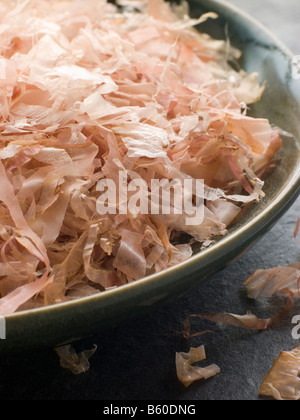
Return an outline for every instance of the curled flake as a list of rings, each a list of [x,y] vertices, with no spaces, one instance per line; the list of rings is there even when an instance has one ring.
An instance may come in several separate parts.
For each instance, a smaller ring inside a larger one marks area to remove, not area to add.
[[[277,400],[300,400],[300,347],[297,347],[289,352],[281,352],[278,358],[276,359],[272,368],[264,378],[259,391],[260,395],[272,397]]]
[[[261,331],[269,329],[282,319],[286,315],[290,312],[294,305],[294,301],[291,295],[287,301],[285,308],[279,313],[273,317],[268,319],[260,319],[251,312],[249,311],[246,315],[242,316],[238,315],[225,313],[221,313],[209,314],[201,315],[201,318],[206,319],[212,322],[221,323],[229,325],[235,327]]]
[[[80,108],[81,112],[83,113],[87,113],[92,120],[95,120],[100,119],[109,115],[114,114],[119,112],[119,109],[103,99],[103,97],[98,93],[100,92],[96,92],[85,99],[82,104]]]
[[[122,237],[119,250],[114,261],[114,267],[125,274],[130,279],[136,280],[145,276],[146,272],[146,261],[142,247],[142,243],[144,236],[140,234],[125,230],[122,233]]]
[[[258,81],[259,74],[254,73],[249,75],[247,74],[243,77],[239,86],[233,88],[234,94],[239,102],[244,102],[248,104],[254,103],[258,101],[262,96],[266,87],[265,82],[261,87]]]
[[[18,310],[20,306],[21,306],[27,302],[36,295],[38,295],[47,285],[51,284],[53,280],[53,276],[48,279],[46,274],[39,279],[33,282],[24,285],[16,289],[0,300],[0,314],[4,315],[13,313]]]
[[[167,156],[166,152],[163,148],[169,145],[168,135],[166,131],[158,127],[153,127],[146,124],[128,123],[118,127],[114,128],[114,132],[122,136],[122,140],[128,148],[128,156],[132,158],[146,157],[151,158],[163,158]]]
[[[286,289],[296,297],[299,297],[300,266],[300,263],[296,263],[285,267],[279,267],[267,270],[256,270],[244,283],[247,288],[249,298],[256,299],[260,297],[272,297],[276,293],[285,294]]]
[[[94,349],[81,352],[78,355],[72,345],[67,345],[60,347],[56,348],[55,350],[58,355],[60,359],[60,363],[61,367],[70,371],[75,375],[79,375],[88,371],[89,371],[90,367],[89,359],[95,354],[97,350],[97,346],[95,344]]]
[[[212,365],[204,368],[201,368],[196,366],[192,366],[193,364],[201,361],[206,360],[206,355],[205,348],[206,347],[202,346],[198,348],[191,348],[189,353],[185,353],[181,352],[176,354],[176,367],[178,379],[183,383],[185,387],[190,386],[193,382],[204,379],[206,380],[216,375],[221,372],[220,368],[216,365]]]
[[[285,289],[286,299],[286,303],[284,308],[277,314],[271,318],[265,319],[259,318],[250,311],[245,315],[241,315],[226,313],[195,314],[191,314],[183,321],[184,329],[181,331],[173,331],[178,334],[182,334],[186,339],[191,339],[189,338],[200,336],[204,334],[211,333],[211,331],[207,331],[191,334],[191,325],[190,323],[191,319],[198,318],[210,321],[216,323],[225,324],[234,327],[252,330],[262,331],[267,330],[271,328],[275,325],[282,319],[291,311],[294,306],[294,301],[293,296],[291,292]]]

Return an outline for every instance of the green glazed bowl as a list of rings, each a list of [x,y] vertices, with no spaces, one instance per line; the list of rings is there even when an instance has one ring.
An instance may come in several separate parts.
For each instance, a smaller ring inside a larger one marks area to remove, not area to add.
[[[260,24],[244,13],[222,0],[192,0],[191,4],[192,14],[199,16],[201,12],[214,11],[220,15],[218,20],[204,24],[200,29],[218,38],[224,38],[225,28],[227,24],[232,44],[243,50],[243,67],[249,72],[260,72],[261,81],[267,80],[267,89],[262,101],[252,108],[252,115],[269,118],[272,123],[292,134],[284,139],[284,147],[281,152],[282,162],[266,183],[266,198],[258,204],[254,204],[226,236],[215,245],[203,252],[197,253],[189,260],[163,272],[144,279],[98,295],[63,304],[17,313],[6,318],[7,334],[6,340],[0,340],[0,352],[29,350],[29,349],[60,345],[92,335],[100,330],[117,324],[130,317],[139,315],[155,304],[163,304],[183,294],[201,282],[204,278],[231,263],[245,251],[282,216],[300,194],[300,81],[292,78],[292,55],[289,50]]]

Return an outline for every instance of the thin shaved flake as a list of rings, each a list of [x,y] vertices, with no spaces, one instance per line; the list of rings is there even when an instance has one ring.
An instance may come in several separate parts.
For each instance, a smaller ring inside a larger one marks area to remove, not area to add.
[[[247,105],[260,100],[265,88],[257,73],[248,74],[243,70],[237,71],[227,63],[240,59],[241,52],[231,46],[229,41],[216,40],[201,31],[204,21],[218,18],[212,11],[190,19],[188,2],[176,6],[161,0],[120,0],[117,5],[105,0],[41,0],[5,1],[0,6],[0,262],[0,312],[5,315],[20,310],[64,302],[109,290],[164,270],[189,259],[193,253],[191,243],[198,242],[203,248],[228,232],[227,228],[237,220],[244,206],[261,200],[264,196],[264,183],[260,176],[274,168],[274,157],[281,147],[280,131],[273,128],[267,119],[248,117]],[[203,192],[192,186],[182,200],[197,204],[197,210],[203,210],[203,217],[191,218],[187,209],[179,215],[180,203],[171,202],[171,214],[164,214],[169,206],[158,201],[159,214],[144,214],[152,193],[156,198],[160,194],[152,189],[152,180],[195,184],[200,179],[204,185]],[[289,289],[296,293],[298,268],[293,266],[267,274],[275,285],[264,286],[265,290]],[[117,211],[100,215],[98,204],[102,180],[115,185]],[[132,181],[144,186],[145,191],[133,194]],[[135,210],[124,212],[125,208],[135,202]],[[286,281],[276,281],[281,274],[286,275]],[[255,277],[254,283],[263,282]]]
[[[27,284],[16,289],[0,300],[0,314],[4,315],[13,313],[17,311],[19,307],[28,301],[33,297],[38,294],[49,284],[53,281],[53,277],[48,278],[47,274],[38,279],[34,282]]]
[[[260,85],[258,82],[259,73],[253,73],[251,74],[245,74],[244,79],[243,77],[239,86],[233,88],[233,92],[239,102],[244,102],[248,104],[254,103],[261,98],[265,90],[267,84]]]
[[[176,353],[176,365],[177,375],[180,382],[186,387],[190,386],[193,382],[201,380],[206,380],[216,375],[221,372],[220,368],[216,365],[211,365],[207,367],[203,368],[196,366],[192,366],[196,363],[206,360],[206,355],[205,348],[206,347],[202,346],[198,348],[191,348],[187,354],[182,352]]]
[[[0,188],[0,199],[8,208],[15,225],[16,230],[23,238],[19,239],[26,239],[26,243],[25,247],[34,254],[43,262],[49,267],[49,262],[46,249],[43,243],[39,237],[31,230],[23,214],[21,208],[17,199],[14,192],[13,187],[9,181],[6,174],[3,164],[0,161],[0,175],[1,179]]]
[[[255,299],[262,297],[272,297],[276,293],[284,293],[287,289],[296,297],[300,296],[299,292],[300,272],[300,263],[296,263],[285,267],[280,266],[278,267],[266,270],[256,270],[244,283],[247,289],[249,297]]]
[[[294,233],[294,237],[297,238],[300,228],[300,218],[298,218],[295,229]]]
[[[75,375],[79,375],[85,373],[90,370],[90,366],[89,359],[95,354],[97,350],[96,344],[93,349],[84,351],[77,353],[72,345],[66,345],[60,347],[54,348],[60,360],[60,364],[62,368],[68,370]]]
[[[191,320],[197,318],[209,321],[215,323],[228,325],[233,327],[251,330],[264,331],[270,329],[288,314],[294,306],[294,300],[292,294],[286,292],[286,303],[283,309],[278,313],[272,317],[267,319],[262,319],[258,317],[250,311],[245,315],[240,315],[228,313],[193,314],[189,315],[183,322],[184,329],[181,331],[174,331],[178,334],[181,334],[187,339],[211,332],[211,331],[198,332],[191,334]]]
[[[265,396],[272,397],[277,400],[300,400],[300,347],[297,347],[291,351],[282,351],[279,356],[274,362],[273,366],[263,380],[259,392],[260,395]]]
[[[168,146],[169,142],[168,133],[163,129],[146,124],[134,123],[126,123],[125,125],[114,127],[114,132],[122,136],[122,139],[128,149],[128,156],[133,158],[136,157],[161,158],[167,157],[166,151],[164,147]]]
[[[260,319],[250,311],[245,315],[242,316],[234,314],[223,313],[207,314],[201,315],[201,318],[208,320],[212,322],[221,323],[229,325],[235,327],[261,331],[269,329],[272,327],[283,318],[290,312],[294,305],[294,301],[291,294],[287,299],[287,303],[283,310],[273,317],[266,319]]]
[[[125,274],[128,278],[136,280],[145,276],[146,272],[146,261],[144,253],[142,246],[142,242],[144,238],[144,235],[125,230],[121,234],[122,239],[121,240],[119,249],[114,263],[114,267]]]
[[[82,113],[87,113],[92,120],[96,120],[120,112],[119,108],[112,105],[108,102],[104,100],[102,96],[101,96],[98,91],[85,99],[81,105],[80,109]]]

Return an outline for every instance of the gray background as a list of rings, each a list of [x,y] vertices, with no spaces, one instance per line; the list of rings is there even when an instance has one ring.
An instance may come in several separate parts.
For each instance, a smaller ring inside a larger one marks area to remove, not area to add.
[[[272,267],[300,261],[300,246],[293,238],[295,224],[300,213],[300,199],[274,228],[243,257],[230,267],[211,277],[196,289],[182,298],[147,315],[75,345],[78,351],[98,345],[98,350],[91,360],[91,370],[85,374],[77,377],[60,368],[57,357],[52,349],[35,353],[9,356],[0,360],[0,399],[74,399],[99,400],[222,400],[235,399],[252,400],[258,398],[258,390],[262,379],[281,350],[290,350],[298,344],[291,337],[292,326],[291,321],[293,316],[300,313],[300,305],[296,306],[291,314],[273,330],[260,333],[251,332],[213,325],[201,320],[194,320],[193,327],[195,331],[211,328],[216,333],[187,341],[171,332],[170,328],[181,329],[181,322],[188,314],[218,311],[226,311],[243,314],[250,309],[260,317],[268,317],[276,313],[284,302],[278,298],[256,302],[249,300],[241,284],[255,269]],[[297,54],[300,54],[300,0],[231,0],[230,2],[243,8],[266,25]],[[177,380],[175,368],[175,351],[188,351],[190,346],[206,345],[208,364],[217,363],[223,372],[205,383],[196,383],[186,390]]]

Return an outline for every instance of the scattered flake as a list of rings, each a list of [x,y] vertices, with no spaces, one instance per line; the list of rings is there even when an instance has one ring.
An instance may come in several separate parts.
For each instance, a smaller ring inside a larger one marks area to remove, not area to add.
[[[300,347],[297,347],[290,352],[283,351],[275,361],[273,366],[269,372],[263,380],[262,384],[259,391],[260,395],[272,397],[277,400],[300,400]]]
[[[90,367],[89,359],[94,355],[97,350],[97,346],[95,344],[94,349],[81,352],[78,355],[72,345],[66,345],[61,347],[56,348],[55,350],[58,355],[60,359],[60,363],[61,367],[68,370],[74,374],[74,375],[78,375],[89,371]]]
[[[186,339],[203,335],[209,333],[213,333],[210,331],[203,331],[191,334],[191,329],[190,320],[194,318],[199,318],[207,320],[211,322],[225,324],[234,327],[260,331],[266,330],[271,328],[275,325],[289,313],[294,306],[294,301],[293,297],[291,293],[287,293],[286,298],[286,304],[284,308],[277,314],[271,318],[265,319],[259,318],[250,311],[245,315],[239,315],[227,313],[196,314],[192,314],[187,317],[183,322],[184,328],[182,331],[173,331],[178,334],[182,334]]]
[[[272,269],[255,271],[244,283],[247,288],[248,295],[250,298],[257,299],[260,297],[272,297],[276,293],[285,294],[286,290],[289,290],[295,297],[299,297],[300,266],[300,263],[296,263],[285,267],[280,266]]]
[[[190,386],[193,382],[204,379],[206,380],[216,375],[221,372],[220,368],[216,365],[212,365],[204,368],[193,366],[193,364],[206,360],[206,355],[205,348],[206,347],[202,346],[198,348],[191,348],[189,353],[185,353],[181,352],[176,354],[176,364],[177,374],[179,381],[185,385],[186,387]]]
[[[298,221],[297,221],[294,233],[294,237],[297,238],[298,232],[299,234],[300,226],[300,218],[298,218]]]

